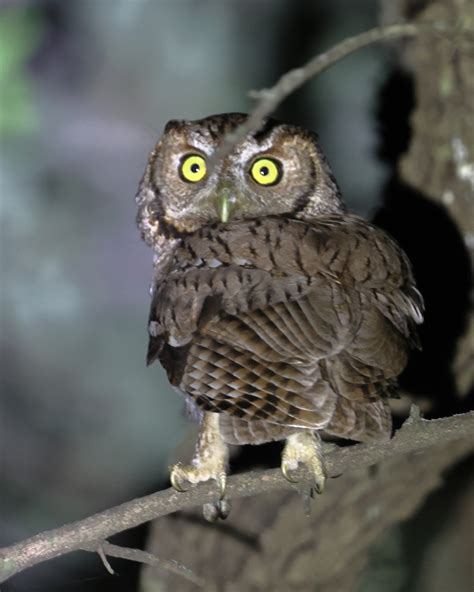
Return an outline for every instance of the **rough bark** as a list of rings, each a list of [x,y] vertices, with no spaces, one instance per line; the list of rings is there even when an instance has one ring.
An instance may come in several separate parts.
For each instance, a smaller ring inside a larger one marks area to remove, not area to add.
[[[474,69],[473,37],[474,7],[472,0],[444,0],[421,3],[417,0],[384,0],[383,5],[387,18],[387,24],[415,18],[415,22],[438,21],[454,23],[458,30],[454,34],[434,36],[398,47],[400,59],[413,76],[416,100],[416,108],[411,118],[412,136],[409,148],[399,162],[399,176],[402,181],[445,209],[457,227],[463,240],[471,262],[471,270],[474,263]],[[459,393],[465,396],[474,385],[474,321],[472,308],[466,321],[464,336],[459,341],[453,367]]]

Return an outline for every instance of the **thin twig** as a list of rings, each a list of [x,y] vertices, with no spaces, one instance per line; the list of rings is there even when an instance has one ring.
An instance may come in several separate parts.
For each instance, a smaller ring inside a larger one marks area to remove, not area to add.
[[[96,551],[102,541],[115,534],[162,516],[217,500],[219,496],[214,484],[208,482],[182,494],[169,489],[133,500],[71,524],[39,534],[22,542],[0,549],[0,583],[13,575],[44,561],[77,550],[93,547]],[[367,467],[388,459],[436,446],[444,446],[450,442],[474,436],[474,412],[429,421],[411,417],[390,441],[371,445],[357,445],[337,449],[326,456],[326,467],[330,476],[338,475],[348,470]],[[226,493],[228,499],[250,496],[276,490],[289,490],[293,487],[282,475],[279,469],[255,471],[229,477]],[[310,477],[302,474],[302,482]]]
[[[203,579],[195,574],[192,570],[173,560],[164,559],[142,550],[123,547],[105,541],[102,542],[83,546],[82,549],[87,551],[98,552],[108,572],[114,575],[114,571],[107,559],[107,556],[133,561],[153,566],[170,572],[185,578],[199,587],[203,587],[205,583]]]
[[[115,575],[115,573],[112,567],[109,562],[104,549],[105,544],[101,542],[96,550],[105,568],[111,575]]]
[[[262,126],[263,119],[272,113],[283,100],[306,82],[332,65],[350,54],[373,43],[404,37],[412,37],[424,34],[430,34],[446,33],[454,28],[443,22],[429,22],[427,23],[406,23],[377,27],[344,40],[327,51],[314,57],[301,67],[289,71],[280,77],[276,84],[270,88],[252,91],[248,94],[253,98],[259,100],[250,113],[245,123],[240,126],[233,132],[226,135],[210,159],[209,166],[210,171],[220,161],[230,154],[239,143]]]

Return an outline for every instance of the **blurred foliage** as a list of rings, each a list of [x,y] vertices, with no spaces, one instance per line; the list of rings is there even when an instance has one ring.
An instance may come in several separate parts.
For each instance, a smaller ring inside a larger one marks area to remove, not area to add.
[[[37,115],[33,106],[31,83],[29,76],[26,70],[29,59],[33,56],[40,43],[43,32],[43,26],[36,12],[25,8],[9,8],[0,10],[0,135],[22,132],[28,132],[37,128],[38,124]]]

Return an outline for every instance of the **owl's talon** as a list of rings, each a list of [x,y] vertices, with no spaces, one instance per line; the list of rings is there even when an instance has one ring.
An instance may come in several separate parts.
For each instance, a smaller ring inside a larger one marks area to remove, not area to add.
[[[219,519],[224,520],[228,517],[231,507],[230,501],[226,500],[222,500],[218,502],[213,502],[207,503],[203,505],[203,514],[205,519],[209,522],[215,522]]]
[[[323,492],[325,487],[326,473],[324,470],[324,476],[322,480],[320,480],[320,482],[315,481],[314,487],[311,489],[314,491],[319,495],[321,495]]]
[[[281,466],[281,470],[286,480],[290,482],[291,483],[298,483],[298,480],[291,477],[291,474],[286,463],[284,462],[282,462]]]
[[[227,477],[225,473],[223,473],[218,476],[216,480],[218,485],[219,493],[219,497],[221,501],[224,499],[226,488],[226,483]]]
[[[293,471],[297,470],[299,464],[302,463],[311,471],[313,478],[313,490],[320,495],[323,491],[327,475],[321,449],[321,443],[319,437],[314,432],[308,431],[304,431],[288,436],[282,457],[281,469],[284,476],[289,482],[294,483],[299,482],[290,475]]]
[[[171,467],[170,474],[170,481],[173,488],[177,491],[181,493],[188,491],[190,487],[186,487],[182,484],[188,482],[191,487],[198,484],[212,479],[216,481],[219,496],[219,500],[223,500],[225,494],[227,477],[225,473],[219,473],[214,475],[211,467],[202,466],[198,468],[198,467],[191,465],[185,465],[179,462]]]
[[[177,463],[171,467],[170,474],[170,481],[173,488],[180,493],[185,493],[188,489],[183,487],[179,478],[179,472],[183,467],[182,463]]]
[[[218,501],[206,504],[203,508],[206,519],[212,521],[221,518],[226,518],[230,510],[230,503],[224,499],[227,479],[226,470],[227,466],[228,450],[220,434],[218,414],[212,413],[206,413],[203,418],[199,437],[194,457],[189,465],[178,462],[171,468],[170,479],[172,487],[179,492],[184,492],[194,486],[212,479],[216,482],[218,497]]]

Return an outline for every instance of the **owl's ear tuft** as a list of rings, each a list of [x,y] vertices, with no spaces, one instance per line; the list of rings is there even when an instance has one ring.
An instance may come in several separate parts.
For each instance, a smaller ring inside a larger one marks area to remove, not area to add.
[[[172,130],[176,130],[179,126],[181,122],[173,119],[173,120],[168,121],[164,129],[164,133],[167,133],[171,131]]]

